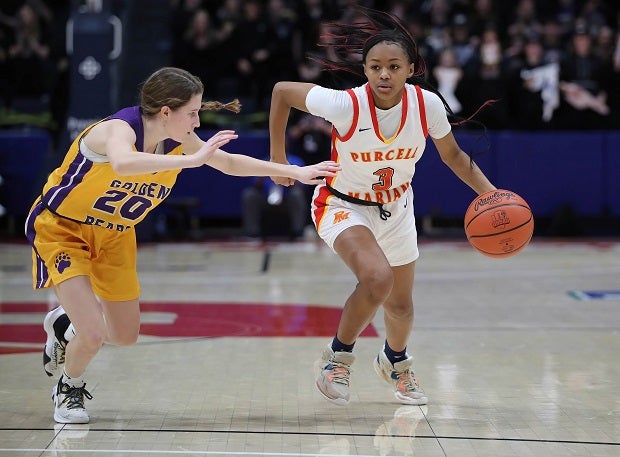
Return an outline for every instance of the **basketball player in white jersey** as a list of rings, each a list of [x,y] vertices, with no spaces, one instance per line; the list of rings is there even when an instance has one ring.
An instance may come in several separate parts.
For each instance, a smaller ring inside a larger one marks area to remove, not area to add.
[[[427,136],[431,137],[444,163],[466,184],[479,194],[496,189],[454,139],[448,116],[454,114],[436,90],[424,82],[425,67],[415,42],[402,23],[389,14],[361,8],[367,22],[353,24],[333,23],[330,29],[331,45],[347,55],[361,54],[361,62],[320,60],[327,70],[346,70],[366,77],[367,84],[347,90],[335,90],[304,82],[279,82],[274,86],[270,114],[271,161],[286,164],[285,133],[290,109],[294,108],[324,118],[333,124],[331,158],[342,166],[341,172],[316,187],[312,203],[312,215],[319,235],[343,260],[356,276],[358,283],[346,301],[335,338],[324,350],[317,364],[316,386],[324,398],[342,406],[350,401],[349,385],[354,343],[382,305],[385,310],[386,340],[373,363],[376,373],[390,385],[398,401],[405,404],[422,405],[429,402],[414,374],[412,356],[407,353],[407,344],[412,331],[414,316],[412,297],[415,261],[418,257],[417,236],[413,208],[412,178],[424,150]],[[272,177],[277,184],[291,184],[288,178]]]

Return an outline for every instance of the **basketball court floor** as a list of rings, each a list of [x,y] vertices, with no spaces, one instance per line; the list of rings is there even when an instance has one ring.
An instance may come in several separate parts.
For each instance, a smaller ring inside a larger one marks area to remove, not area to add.
[[[61,425],[54,422],[50,390],[57,379],[47,377],[42,370],[43,318],[52,301],[48,294],[30,289],[30,249],[24,244],[0,244],[0,457],[106,456],[334,456],[513,457],[620,456],[620,242],[533,241],[520,255],[507,259],[489,259],[475,252],[466,242],[421,240],[414,295],[416,322],[409,346],[420,382],[429,397],[428,406],[401,406],[373,371],[372,362],[383,342],[384,328],[381,310],[356,344],[351,403],[341,408],[321,398],[314,387],[313,362],[334,334],[342,305],[356,281],[340,260],[320,242],[309,241],[292,243],[218,242],[141,245],[139,255],[144,320],[138,345],[126,348],[105,346],[87,371],[87,387],[94,399],[86,403],[92,418],[89,425]]]

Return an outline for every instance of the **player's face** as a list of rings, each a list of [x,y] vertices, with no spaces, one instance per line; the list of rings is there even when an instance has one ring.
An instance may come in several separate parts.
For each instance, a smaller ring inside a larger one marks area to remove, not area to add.
[[[194,130],[200,126],[199,112],[202,104],[202,94],[195,94],[189,101],[189,102],[175,110],[170,110],[168,115],[167,130],[168,136],[176,141],[183,142],[187,140]]]
[[[367,78],[374,97],[376,106],[382,109],[387,109],[393,107],[401,100],[403,87],[407,79],[413,75],[414,67],[413,63],[410,63],[406,53],[400,44],[386,41],[377,44],[368,51],[364,65],[364,72]]]

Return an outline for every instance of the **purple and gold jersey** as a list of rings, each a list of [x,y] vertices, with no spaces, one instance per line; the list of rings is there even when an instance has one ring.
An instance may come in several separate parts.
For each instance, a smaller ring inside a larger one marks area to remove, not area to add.
[[[147,214],[165,199],[169,195],[181,169],[129,176],[120,176],[115,173],[105,156],[88,158],[80,149],[82,138],[94,124],[84,130],[73,142],[62,164],[51,173],[43,189],[41,200],[45,207],[57,215],[82,223],[119,231],[130,229],[145,218]],[[139,151],[143,150],[144,130],[138,106],[123,109],[101,121],[119,119],[126,121],[136,134],[136,143],[133,150]],[[178,155],[183,154],[180,143],[166,139],[159,147],[159,153]]]

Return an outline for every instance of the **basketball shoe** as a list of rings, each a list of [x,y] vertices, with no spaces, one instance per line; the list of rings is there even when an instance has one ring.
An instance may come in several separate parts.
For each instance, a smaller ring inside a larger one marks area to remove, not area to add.
[[[47,335],[47,339],[45,345],[43,353],[43,364],[44,370],[48,376],[53,376],[60,365],[64,364],[65,358],[65,349],[68,342],[67,337],[71,337],[75,334],[69,327],[71,323],[67,315],[62,307],[59,306],[48,312],[44,320],[44,329]]]
[[[428,400],[418,382],[412,369],[413,357],[409,356],[405,359],[392,365],[382,349],[374,361],[374,368],[377,374],[393,388],[395,397],[403,404],[420,405],[428,404]]]
[[[351,352],[334,352],[329,345],[323,351],[321,358],[317,361],[315,365],[317,373],[316,381],[316,385],[320,393],[328,400],[338,405],[347,405],[350,399],[349,380],[351,370],[350,368],[356,357]]]
[[[85,383],[80,387],[73,386],[65,382],[65,377],[63,374],[52,391],[52,398],[55,407],[54,416],[55,421],[59,423],[70,424],[83,424],[88,423],[90,419],[89,415],[84,406],[84,398],[93,399],[92,395],[86,390]]]

